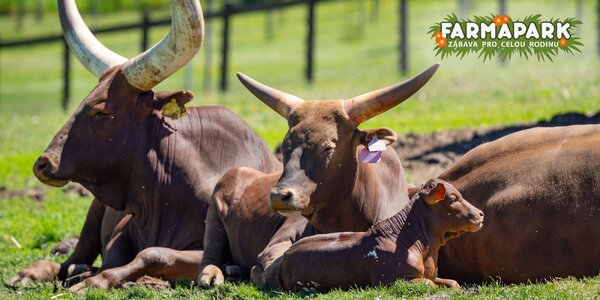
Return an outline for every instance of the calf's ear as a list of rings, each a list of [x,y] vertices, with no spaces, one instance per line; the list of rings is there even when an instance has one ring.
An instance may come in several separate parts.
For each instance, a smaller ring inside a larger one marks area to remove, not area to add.
[[[194,95],[191,91],[185,90],[179,90],[175,91],[166,91],[158,92],[154,94],[153,107],[160,110],[165,105],[173,100],[176,102],[179,107],[182,107],[193,99]]]
[[[409,198],[412,198],[418,191],[419,193],[419,187],[416,186],[412,184],[408,184],[407,186],[407,190],[408,192]]]
[[[445,185],[441,183],[437,182],[435,182],[433,187],[424,195],[423,199],[429,206],[433,206],[434,205],[445,198],[446,190]]]
[[[378,140],[383,141],[386,146],[392,143],[397,140],[397,135],[392,129],[386,128],[379,128],[375,129],[370,129],[361,131],[360,138],[360,143],[365,146],[368,146],[369,142],[371,142],[376,136]]]

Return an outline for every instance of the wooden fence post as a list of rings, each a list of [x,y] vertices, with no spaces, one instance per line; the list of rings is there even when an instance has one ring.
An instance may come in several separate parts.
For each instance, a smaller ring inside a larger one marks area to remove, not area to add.
[[[506,0],[499,0],[499,15],[506,15],[507,13],[506,4]],[[504,57],[498,56],[498,60],[501,65],[503,65],[507,63],[507,61],[506,57]]]
[[[372,0],[371,11],[371,20],[374,21],[378,21],[379,17],[380,4],[380,0]]]
[[[71,66],[70,59],[70,49],[65,39],[63,39],[63,63],[64,61],[63,70],[63,92],[62,107],[64,111],[67,111],[69,105],[70,97],[70,64]]]
[[[407,74],[408,67],[407,62],[408,62],[407,57],[408,48],[407,25],[408,24],[407,19],[407,0],[400,0],[399,7],[399,68],[400,72],[403,76]]]
[[[221,69],[220,90],[223,92],[227,90],[228,88],[227,76],[228,72],[228,63],[229,41],[229,37],[230,17],[233,7],[228,1],[224,6],[223,15],[222,43],[221,52]]]
[[[309,0],[308,3],[307,29],[306,60],[305,78],[310,85],[313,81],[314,67],[314,47],[315,21],[315,12],[316,0]]]
[[[205,33],[202,47],[204,48],[204,67],[203,90],[208,91],[212,90],[213,64],[213,18],[205,20]],[[206,8],[208,12],[212,12],[213,8],[214,0],[206,0]]]
[[[273,10],[271,9],[267,9],[265,13],[265,39],[270,42],[273,38],[274,32],[273,34],[274,28],[273,30],[274,25],[274,21]]]
[[[148,49],[149,38],[150,22],[149,12],[145,9],[142,14],[142,22],[141,26],[142,30],[141,49],[141,53]]]

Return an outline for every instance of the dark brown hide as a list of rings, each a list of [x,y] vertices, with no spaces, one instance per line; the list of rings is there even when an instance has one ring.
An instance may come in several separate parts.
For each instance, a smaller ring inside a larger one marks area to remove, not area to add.
[[[454,184],[470,202],[483,210],[486,216],[486,225],[481,232],[475,235],[467,235],[451,241],[440,251],[439,274],[463,282],[482,282],[500,278],[507,283],[521,283],[556,277],[579,276],[597,276],[600,269],[600,201],[600,125],[580,125],[554,128],[536,128],[519,132],[480,146],[467,153],[457,164],[439,177]]]

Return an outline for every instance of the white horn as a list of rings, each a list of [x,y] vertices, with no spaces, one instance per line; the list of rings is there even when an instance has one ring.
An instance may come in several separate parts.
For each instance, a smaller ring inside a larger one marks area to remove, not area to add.
[[[242,73],[238,72],[237,74],[238,78],[246,88],[260,100],[280,115],[287,119],[290,112],[295,106],[300,104],[305,101],[300,98],[284,92],[275,89],[265,85],[257,81]]]
[[[344,108],[350,119],[353,123],[357,125],[365,121],[394,107],[407,99],[423,87],[435,73],[441,63],[436,63],[420,74],[408,80],[392,86],[367,93],[344,101]]]
[[[142,91],[147,91],[168,77],[191,60],[200,48],[203,36],[204,22],[201,8],[199,0],[171,0],[171,6],[172,22],[170,32],[158,43],[151,48],[128,61],[124,66],[124,73],[127,80],[131,85]]]
[[[94,36],[85,24],[78,10],[74,0],[58,0],[58,7],[59,15],[65,39],[73,53],[82,64],[90,71],[99,78],[108,68],[125,63],[127,59],[113,52],[100,43]]]

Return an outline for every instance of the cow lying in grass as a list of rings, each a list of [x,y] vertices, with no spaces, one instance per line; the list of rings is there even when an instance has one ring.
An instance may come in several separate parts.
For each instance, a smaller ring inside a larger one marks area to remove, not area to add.
[[[284,164],[284,173],[268,174],[244,168],[231,169],[221,180],[215,189],[208,214],[204,256],[199,270],[198,283],[205,286],[223,283],[223,275],[219,266],[229,261],[247,268],[254,264],[261,248],[266,248],[258,257],[258,265],[252,269],[251,278],[254,283],[270,287],[278,285],[272,265],[298,237],[304,235],[306,223],[299,219],[298,212],[304,217],[316,232],[323,233],[346,231],[362,231],[400,211],[408,202],[407,184],[399,157],[391,148],[383,152],[378,163],[363,163],[359,158],[361,153],[370,142],[377,138],[384,148],[396,139],[396,134],[388,128],[362,130],[358,128],[359,124],[400,104],[424,86],[436,71],[439,65],[435,64],[420,74],[402,83],[345,100],[307,101],[271,88],[239,73],[240,80],[253,94],[288,121],[289,129],[281,145]],[[298,227],[281,225],[285,221],[273,211],[289,216]],[[273,225],[283,226],[283,231],[275,232],[280,228]],[[267,207],[267,200],[272,211]]]
[[[527,129],[479,146],[468,152],[452,167],[438,177],[453,184],[474,205],[481,209],[486,215],[486,225],[480,233],[461,237],[448,242],[440,251],[439,274],[463,282],[478,283],[500,278],[505,283],[521,283],[568,276],[582,277],[599,275],[600,268],[600,125],[577,125],[564,127]]]
[[[145,275],[160,277],[169,280],[183,278],[194,279],[202,257],[204,225],[208,203],[216,182],[232,166],[247,166],[266,172],[281,170],[281,165],[271,153],[262,139],[234,113],[222,107],[192,107],[185,116],[173,121],[168,115],[178,116],[185,104],[193,99],[188,91],[153,92],[151,88],[190,61],[200,47],[203,33],[202,14],[198,0],[172,0],[173,29],[163,40],[149,50],[128,60],[104,47],[84,25],[73,0],[61,0],[58,5],[65,37],[77,58],[101,80],[56,135],[46,150],[35,163],[34,171],[39,180],[51,186],[61,186],[70,181],[78,182],[93,193],[96,198],[90,207],[78,244],[73,254],[62,264],[45,260],[36,262],[22,270],[9,283],[13,285],[25,285],[33,281],[63,280],[90,268],[100,253],[103,259],[100,273],[71,288],[78,292],[92,286],[105,288],[116,287]],[[171,105],[171,112],[161,109],[167,104]]]
[[[329,290],[335,288],[365,287],[392,283],[399,278],[412,281],[421,281],[436,285],[444,285],[450,287],[460,287],[455,280],[438,278],[436,270],[439,250],[447,240],[458,236],[465,232],[476,232],[483,226],[483,213],[467,202],[453,186],[442,180],[434,179],[426,183],[403,210],[392,217],[378,223],[365,232],[348,232],[316,235],[304,238],[293,244],[284,254],[280,264],[279,275],[280,286],[287,290],[295,290],[311,286],[321,290]]]

